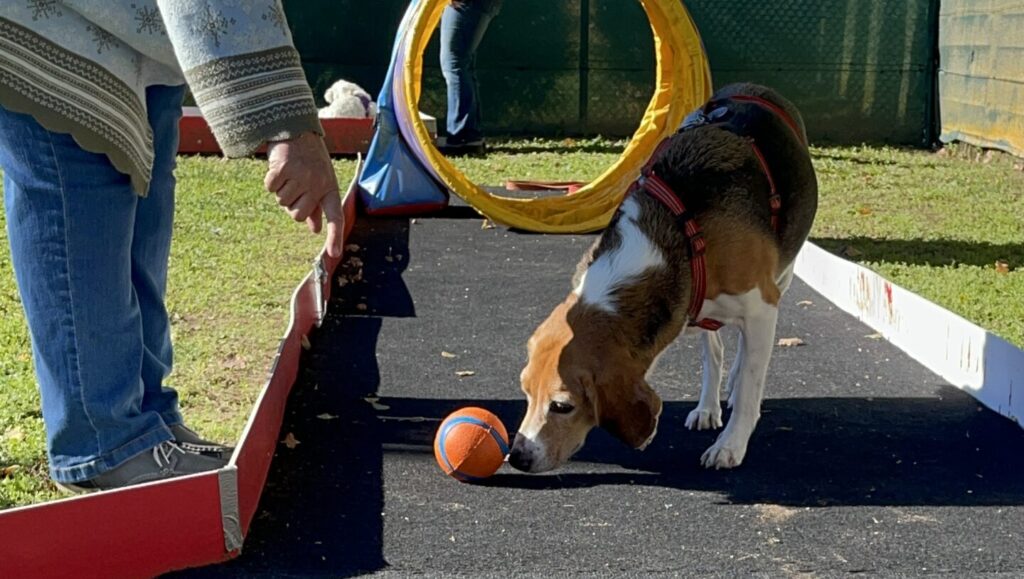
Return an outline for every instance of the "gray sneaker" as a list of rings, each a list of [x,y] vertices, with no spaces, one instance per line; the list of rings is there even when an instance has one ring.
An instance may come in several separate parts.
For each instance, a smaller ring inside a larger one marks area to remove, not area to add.
[[[170,429],[175,438],[174,442],[186,452],[194,454],[212,457],[224,460],[229,460],[234,450],[232,447],[209,441],[202,438],[194,431],[182,424],[177,424],[170,427]]]
[[[220,469],[226,465],[226,461],[220,459],[186,452],[177,444],[171,441],[167,441],[130,459],[119,466],[86,481],[75,483],[56,483],[61,488],[72,493],[85,493],[118,488],[159,480]]]

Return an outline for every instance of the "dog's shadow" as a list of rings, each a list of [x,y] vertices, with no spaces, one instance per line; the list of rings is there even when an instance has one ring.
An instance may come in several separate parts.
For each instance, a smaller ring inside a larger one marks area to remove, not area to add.
[[[655,441],[643,452],[631,449],[597,428],[571,463],[550,474],[519,474],[507,466],[482,484],[496,487],[550,489],[632,484],[721,492],[726,501],[736,503],[770,503],[805,506],[906,505],[1024,505],[1024,487],[1019,482],[1024,469],[1024,432],[1015,424],[979,406],[971,397],[947,386],[937,398],[805,398],[766,400],[744,463],[735,470],[708,470],[700,465],[700,454],[715,441],[718,431],[689,431],[684,422],[694,403],[666,401]],[[510,426],[517,424],[526,408],[522,401],[459,401],[396,398],[381,400],[390,410],[379,416],[383,446],[422,447],[426,453],[439,420],[454,408],[465,405],[482,405],[494,411]],[[414,416],[428,419],[419,423],[391,419],[402,416]]]

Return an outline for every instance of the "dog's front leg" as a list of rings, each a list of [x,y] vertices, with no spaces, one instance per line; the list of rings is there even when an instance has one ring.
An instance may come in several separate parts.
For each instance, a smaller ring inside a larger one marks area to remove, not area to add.
[[[731,396],[734,401],[732,414],[726,427],[714,443],[702,456],[702,464],[709,468],[730,468],[738,466],[743,461],[749,439],[760,417],[760,409],[768,364],[771,358],[778,312],[777,306],[762,301],[758,291],[746,295],[749,301],[744,316],[739,322],[744,344],[737,375]]]
[[[725,395],[727,399],[727,404],[730,409],[734,407],[736,386],[740,370],[741,361],[744,357],[744,341],[742,331],[737,337],[736,353],[726,382],[725,391]]]
[[[702,355],[702,387],[698,406],[690,412],[686,420],[686,428],[699,430],[722,428],[720,394],[720,390],[722,379],[724,347],[721,337],[716,331],[701,331]]]

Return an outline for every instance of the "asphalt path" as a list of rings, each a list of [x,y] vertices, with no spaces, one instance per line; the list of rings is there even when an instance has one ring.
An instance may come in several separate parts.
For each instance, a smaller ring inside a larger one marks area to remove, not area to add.
[[[479,405],[498,413],[511,432],[517,427],[526,406],[517,386],[529,334],[568,291],[573,268],[592,237],[535,235],[482,226],[483,220],[464,207],[453,207],[440,216],[414,219],[360,219],[350,242],[361,246],[339,270],[328,319],[313,336],[281,430],[301,442],[293,449],[280,444],[260,506],[241,557],[226,564],[175,574],[181,577],[341,577],[361,574],[496,577],[519,576],[828,576],[1024,575],[1024,429],[983,408],[797,280],[784,298],[777,337],[800,337],[803,347],[777,347],[768,374],[763,414],[742,467],[729,471],[705,471],[698,459],[716,433],[688,431],[683,425],[699,394],[699,346],[697,338],[681,338],[663,357],[651,381],[666,403],[657,438],[644,453],[632,450],[598,430],[571,464],[551,474],[526,475],[505,466],[484,484],[462,484],[442,474],[429,446],[440,419],[459,406]],[[727,335],[727,364],[735,334]]]

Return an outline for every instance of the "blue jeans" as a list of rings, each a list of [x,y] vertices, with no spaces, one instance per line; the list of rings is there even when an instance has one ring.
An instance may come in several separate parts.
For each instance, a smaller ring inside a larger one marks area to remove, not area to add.
[[[169,323],[164,301],[174,208],[175,164],[184,87],[151,86],[147,91],[148,119],[154,133],[155,162],[148,196],[140,198],[132,189],[128,177],[114,168],[106,156],[85,151],[68,135],[48,131],[31,117],[0,108],[0,165],[4,172],[4,199],[12,260],[31,335],[35,367],[40,389],[52,477],[59,482],[72,483],[87,480],[116,467],[136,455],[174,437],[168,427],[181,422],[176,393],[161,384],[173,365]]]
[[[454,6],[445,7],[441,22],[441,40],[440,63],[447,87],[447,115],[446,122],[449,143],[464,143],[482,138],[479,92],[475,70],[476,51],[491,21],[501,9],[502,0],[471,0]]]

